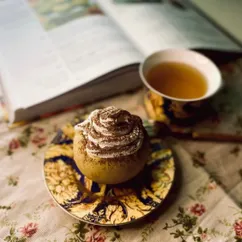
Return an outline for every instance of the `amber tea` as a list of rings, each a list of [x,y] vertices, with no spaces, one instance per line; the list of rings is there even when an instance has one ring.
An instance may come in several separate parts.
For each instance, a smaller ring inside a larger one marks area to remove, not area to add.
[[[207,82],[205,77],[195,68],[189,65],[183,63],[173,62],[165,62],[157,65],[151,68],[146,77],[149,84],[155,89],[160,92],[164,94],[175,98],[186,99],[194,99],[199,98],[205,95],[207,91]]]

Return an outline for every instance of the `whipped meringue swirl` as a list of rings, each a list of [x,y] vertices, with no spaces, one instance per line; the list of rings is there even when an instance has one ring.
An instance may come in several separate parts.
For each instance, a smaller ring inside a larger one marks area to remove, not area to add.
[[[108,107],[103,109],[98,109],[94,111],[89,115],[88,119],[81,123],[75,126],[75,131],[82,131],[83,134],[87,142],[86,145],[86,152],[91,156],[103,158],[114,158],[131,155],[140,149],[143,143],[144,135],[144,131],[141,120],[138,116],[132,115],[127,111],[119,109],[115,107]]]

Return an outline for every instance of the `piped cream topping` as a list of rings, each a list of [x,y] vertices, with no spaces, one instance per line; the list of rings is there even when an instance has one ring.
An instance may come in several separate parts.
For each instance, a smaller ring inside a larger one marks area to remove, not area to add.
[[[138,116],[132,115],[127,111],[119,109],[115,107],[111,106],[103,109],[98,109],[92,112],[87,119],[83,122],[75,126],[75,132],[82,131],[83,134],[87,142],[86,147],[86,152],[91,156],[103,158],[113,158],[131,155],[138,151],[142,145],[144,137],[144,132],[141,119]]]

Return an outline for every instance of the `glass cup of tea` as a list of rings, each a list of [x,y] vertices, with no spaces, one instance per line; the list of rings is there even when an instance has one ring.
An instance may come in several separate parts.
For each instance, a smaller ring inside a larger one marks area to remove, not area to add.
[[[140,64],[139,73],[144,84],[148,90],[145,96],[145,105],[150,118],[167,123],[172,123],[180,125],[190,125],[197,122],[211,114],[211,107],[209,104],[208,99],[218,92],[222,85],[222,79],[220,71],[212,61],[203,55],[197,52],[185,49],[167,49],[165,50],[159,51],[149,56]]]

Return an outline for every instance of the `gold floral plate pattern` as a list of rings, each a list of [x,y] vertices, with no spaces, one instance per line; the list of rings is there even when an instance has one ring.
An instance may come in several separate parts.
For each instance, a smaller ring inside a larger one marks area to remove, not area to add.
[[[127,183],[115,185],[108,185],[98,184],[85,177],[78,169],[73,159],[73,145],[74,127],[75,123],[82,121],[85,117],[81,119],[76,119],[75,122],[67,124],[59,131],[46,152],[44,164],[44,178],[48,189],[51,195],[57,203],[62,208],[70,215],[84,222],[105,226],[117,226],[132,222],[143,217],[151,212],[159,206],[167,195],[173,183],[175,172],[175,166],[171,150],[166,148],[160,139],[151,139],[152,154],[152,158],[147,164],[142,173]],[[146,123],[145,127],[149,133],[153,128]]]

